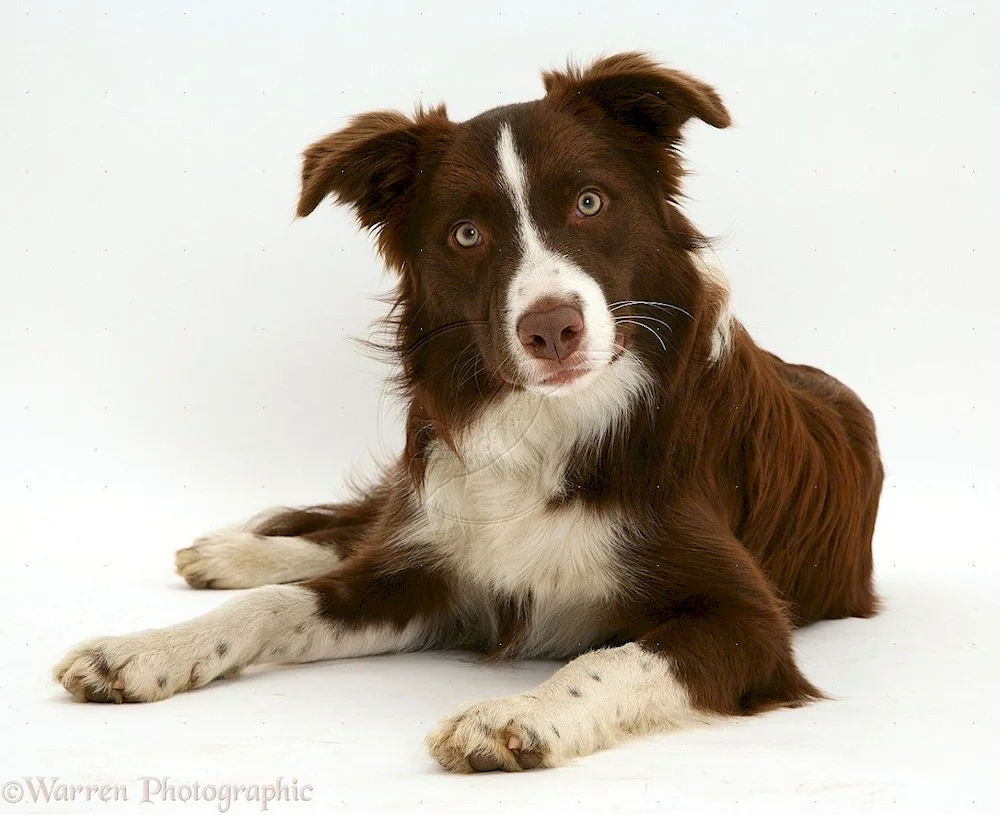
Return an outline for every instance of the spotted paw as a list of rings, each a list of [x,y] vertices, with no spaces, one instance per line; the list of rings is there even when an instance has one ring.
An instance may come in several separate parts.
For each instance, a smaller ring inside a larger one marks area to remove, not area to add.
[[[83,702],[125,703],[158,701],[169,697],[176,693],[206,684],[212,677],[204,672],[200,663],[181,659],[153,632],[125,636],[98,638],[82,643],[68,653],[53,670],[53,677],[77,700]]]
[[[427,738],[427,745],[434,758],[446,769],[455,772],[519,771],[554,765],[553,743],[559,739],[558,729],[545,723],[545,712],[537,702],[524,695],[490,700],[469,706],[441,722]]]

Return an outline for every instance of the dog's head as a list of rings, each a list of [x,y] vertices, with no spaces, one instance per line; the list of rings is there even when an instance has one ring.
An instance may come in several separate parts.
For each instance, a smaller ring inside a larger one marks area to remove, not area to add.
[[[731,121],[723,103],[710,87],[684,74],[658,66],[640,54],[624,54],[600,60],[587,69],[544,73],[545,98],[495,109],[460,124],[449,121],[443,107],[418,111],[413,118],[392,111],[358,115],[346,128],[312,145],[305,154],[298,215],[309,215],[328,194],[353,208],[363,226],[377,232],[381,254],[400,274],[399,341],[411,378],[451,377],[465,363],[463,376],[480,390],[520,388],[550,395],[584,388],[627,350],[673,351],[690,331],[699,291],[698,274],[688,256],[700,238],[673,205],[682,173],[676,151],[683,125],[694,116],[719,129]]]

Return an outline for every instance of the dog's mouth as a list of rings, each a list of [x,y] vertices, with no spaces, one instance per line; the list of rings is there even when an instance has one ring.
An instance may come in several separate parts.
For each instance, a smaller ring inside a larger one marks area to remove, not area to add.
[[[552,374],[532,384],[529,389],[539,394],[549,397],[556,397],[574,393],[587,386],[603,372],[608,366],[604,365],[596,368],[588,366],[572,367]]]
[[[628,334],[619,329],[615,335],[614,343],[610,356],[605,360],[588,359],[585,353],[581,359],[561,365],[556,369],[544,373],[537,379],[529,384],[529,388],[547,395],[559,395],[574,392],[586,386],[618,361],[630,347],[631,341]]]
[[[541,395],[552,396],[576,392],[586,387],[619,361],[631,348],[632,338],[629,332],[617,326],[609,350],[602,353],[590,347],[586,347],[561,360],[534,360],[533,371],[520,370],[510,363],[510,357],[494,369],[498,379],[515,390],[534,392]]]
[[[593,373],[595,369],[591,367],[581,366],[560,371],[541,380],[539,384],[546,387],[565,385],[576,381],[582,378],[588,374]]]

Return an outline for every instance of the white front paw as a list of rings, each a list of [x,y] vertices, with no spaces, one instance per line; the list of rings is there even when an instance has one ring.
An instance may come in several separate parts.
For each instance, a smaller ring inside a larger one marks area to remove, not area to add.
[[[563,736],[552,717],[548,716],[544,705],[530,696],[514,696],[488,700],[468,706],[441,722],[427,738],[427,745],[432,755],[447,770],[464,773],[497,770],[516,771],[555,766]]]
[[[165,699],[178,692],[204,685],[213,678],[202,670],[202,663],[179,659],[155,631],[125,636],[96,638],[80,644],[69,652],[54,669],[53,677],[80,702],[147,702]]]
[[[198,538],[191,546],[176,552],[175,561],[177,571],[192,588],[227,589],[239,589],[255,587],[267,582],[266,569],[267,554],[260,536],[252,533],[239,531],[221,531]]]

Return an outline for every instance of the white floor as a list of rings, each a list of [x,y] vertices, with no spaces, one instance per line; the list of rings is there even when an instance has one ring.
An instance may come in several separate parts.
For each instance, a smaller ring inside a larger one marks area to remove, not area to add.
[[[213,812],[219,802],[171,802],[156,790],[171,783],[179,796],[198,785],[285,785],[288,796],[312,799],[269,803],[271,812],[486,812],[519,807],[548,812],[567,806],[594,812],[851,812],[863,810],[934,813],[1000,810],[995,747],[1000,727],[995,699],[1000,673],[1000,604],[996,549],[983,537],[991,528],[988,491],[905,488],[890,481],[878,532],[880,581],[887,608],[877,619],[830,622],[800,632],[796,642],[806,674],[836,699],[703,731],[666,734],[581,760],[575,767],[515,775],[452,777],[440,771],[423,750],[422,739],[434,722],[463,700],[522,690],[541,680],[553,667],[547,663],[488,668],[452,654],[408,655],[272,669],[148,706],[79,705],[48,680],[47,672],[64,649],[83,637],[175,622],[221,602],[219,593],[189,591],[171,571],[171,551],[195,533],[199,509],[186,508],[182,496],[26,496],[9,519],[1,584],[4,609],[0,661],[0,765],[5,799],[24,798],[3,812]],[[31,803],[36,776],[70,785],[122,785],[128,802]],[[237,801],[230,812],[260,812],[260,802]],[[135,809],[147,786],[154,807]]]

